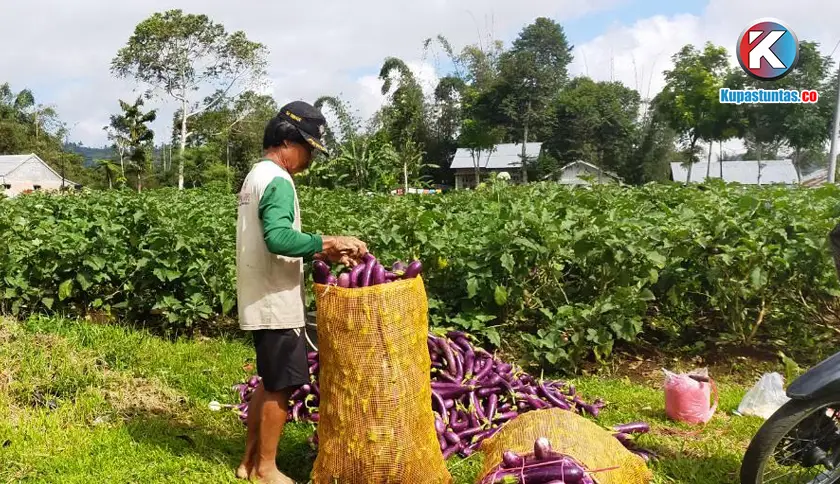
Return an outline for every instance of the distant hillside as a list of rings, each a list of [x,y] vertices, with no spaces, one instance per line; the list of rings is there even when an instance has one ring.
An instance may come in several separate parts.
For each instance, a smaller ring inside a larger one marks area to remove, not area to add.
[[[111,147],[107,146],[98,148],[85,146],[77,143],[69,143],[64,145],[64,150],[78,154],[84,157],[84,166],[89,167],[96,167],[95,160],[106,159],[118,160],[117,154]],[[157,146],[153,149],[152,156],[155,161],[161,159],[163,147]]]
[[[95,166],[94,161],[100,159],[110,159],[117,156],[116,155],[111,147],[104,147],[98,148],[85,146],[75,143],[69,143],[64,145],[65,150],[79,154],[85,158],[84,165],[87,167]]]

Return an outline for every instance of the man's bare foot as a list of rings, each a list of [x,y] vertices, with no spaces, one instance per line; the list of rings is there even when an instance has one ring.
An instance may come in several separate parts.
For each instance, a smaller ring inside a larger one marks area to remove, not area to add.
[[[253,464],[243,462],[237,469],[235,474],[237,479],[245,480],[249,480],[253,471]]]
[[[295,482],[275,468],[274,469],[263,471],[259,470],[254,474],[258,482],[264,484],[295,484]]]

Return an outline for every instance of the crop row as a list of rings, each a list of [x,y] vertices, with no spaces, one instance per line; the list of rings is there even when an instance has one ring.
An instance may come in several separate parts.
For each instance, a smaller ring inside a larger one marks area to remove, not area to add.
[[[748,188],[713,184],[700,189],[666,185],[572,189],[544,183],[521,187],[492,186],[484,190],[440,195],[397,197],[301,188],[299,192],[304,230],[360,236],[382,260],[422,259],[433,325],[464,329],[500,346],[503,339],[550,367],[571,368],[587,357],[608,357],[616,344],[647,343],[701,347],[722,342],[815,346],[832,331],[839,286],[825,237],[840,218],[839,189]],[[163,189],[136,193],[111,191],[69,196],[30,195],[0,202],[0,235],[6,249],[0,251],[0,309],[17,315],[50,310],[83,314],[92,310],[109,312],[122,319],[157,324],[180,331],[236,314],[235,265],[235,196],[212,191]]]

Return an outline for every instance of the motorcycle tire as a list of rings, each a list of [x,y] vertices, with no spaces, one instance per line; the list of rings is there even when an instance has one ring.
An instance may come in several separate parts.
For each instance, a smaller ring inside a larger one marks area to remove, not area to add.
[[[833,395],[811,400],[790,400],[781,407],[768,419],[764,423],[752,439],[744,456],[740,471],[740,484],[764,484],[763,473],[766,461],[773,456],[775,450],[781,440],[800,423],[820,409],[833,404],[840,406],[840,396]],[[823,484],[840,483],[840,475],[822,483]]]

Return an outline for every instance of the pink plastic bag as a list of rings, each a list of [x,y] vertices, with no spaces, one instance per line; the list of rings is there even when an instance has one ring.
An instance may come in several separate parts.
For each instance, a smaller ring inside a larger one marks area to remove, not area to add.
[[[696,370],[688,374],[676,374],[663,369],[665,376],[665,407],[666,415],[673,420],[696,424],[709,422],[718,407],[718,393],[714,381],[709,378],[707,369]],[[711,392],[714,391],[714,403],[710,408]]]

